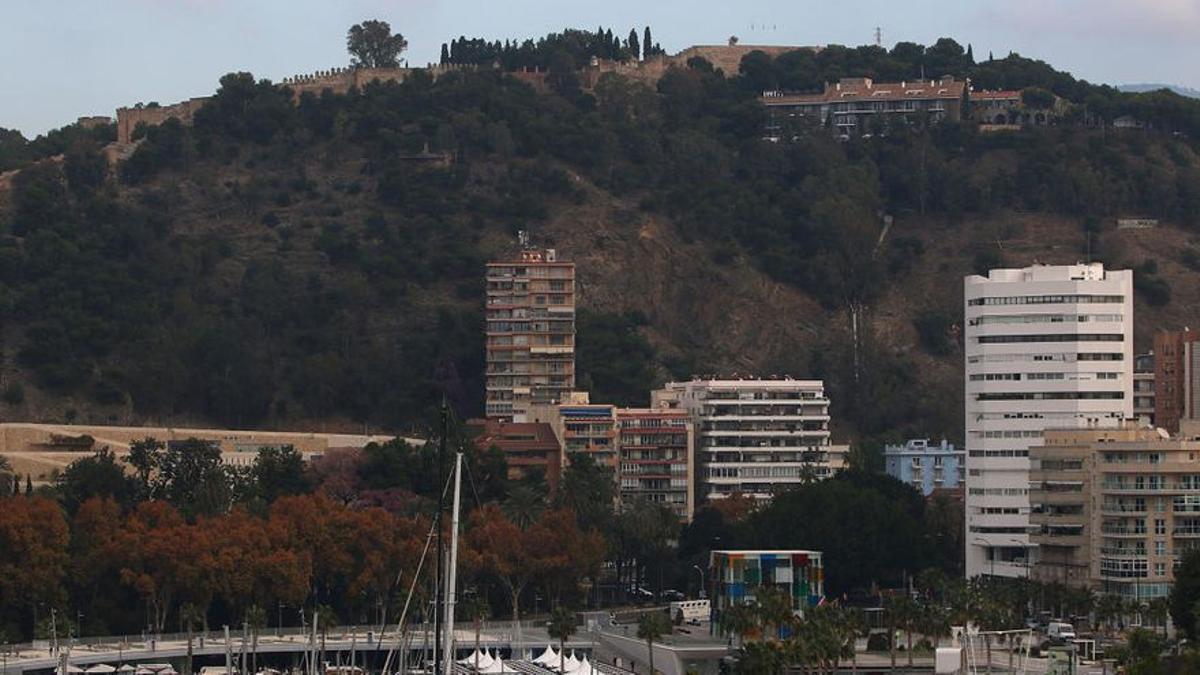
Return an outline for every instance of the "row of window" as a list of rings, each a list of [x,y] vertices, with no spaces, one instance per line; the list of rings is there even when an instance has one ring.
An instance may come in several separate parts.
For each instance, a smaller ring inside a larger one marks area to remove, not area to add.
[[[968,454],[972,457],[1028,457],[1028,450],[973,450]]]
[[[975,298],[968,300],[968,306],[1004,305],[1051,304],[1115,303],[1124,302],[1124,295],[1099,295],[1077,294],[1075,295],[1042,295],[1020,296],[1002,296]]]
[[[1026,314],[1024,315],[995,315],[979,317],[970,321],[970,325],[1009,324],[1051,323],[1116,322],[1122,321],[1124,317],[1120,314]]]
[[[1003,401],[1026,400],[1120,400],[1125,398],[1124,392],[1083,392],[1073,391],[1071,392],[1010,392],[980,393],[976,395],[976,401]]]
[[[976,496],[1023,496],[1028,494],[1028,488],[969,488],[969,494]]]
[[[1033,361],[1034,362],[1066,362],[1089,361],[1124,361],[1124,354],[1120,352],[1103,352],[1099,353],[1077,352],[1062,352],[1060,353],[1026,354],[994,354],[972,355],[968,357],[968,363],[974,364],[979,363],[1000,363]]]
[[[1069,333],[1067,334],[1042,334],[1020,335],[987,335],[978,337],[978,343],[983,344],[1034,343],[1051,342],[1122,342],[1126,337],[1122,334],[1099,334]]]

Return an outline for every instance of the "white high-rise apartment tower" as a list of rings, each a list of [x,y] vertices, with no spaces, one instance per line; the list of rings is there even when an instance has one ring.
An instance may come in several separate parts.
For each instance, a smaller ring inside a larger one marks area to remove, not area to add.
[[[1037,265],[1021,269],[992,269],[987,276],[971,275],[964,278],[965,334],[966,558],[966,576],[985,574],[1014,577],[1027,575],[1037,551],[1030,545],[1029,447],[1040,444],[1043,430],[1049,428],[1116,427],[1133,415],[1133,280],[1131,271],[1106,271],[1101,263],[1058,266]],[[1070,491],[1071,484],[1054,487]]]

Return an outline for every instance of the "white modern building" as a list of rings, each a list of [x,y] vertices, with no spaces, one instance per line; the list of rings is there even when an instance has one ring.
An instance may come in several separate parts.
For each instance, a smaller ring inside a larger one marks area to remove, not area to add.
[[[1042,444],[1043,429],[1073,427],[1117,427],[1133,415],[1133,280],[1131,271],[1108,271],[1099,263],[1058,266],[1036,265],[1022,269],[995,269],[985,276],[971,275],[964,279],[965,313],[965,444],[967,452],[966,503],[966,575],[1026,576],[1037,554],[1030,542],[1029,447]]]
[[[694,379],[686,382],[671,382],[652,394],[652,407],[680,408],[689,412],[696,429],[697,492],[702,498],[719,499],[738,493],[761,499],[770,498],[776,491],[808,481],[826,478],[845,465],[847,446],[831,444],[829,426],[829,402],[821,380],[765,379]]]

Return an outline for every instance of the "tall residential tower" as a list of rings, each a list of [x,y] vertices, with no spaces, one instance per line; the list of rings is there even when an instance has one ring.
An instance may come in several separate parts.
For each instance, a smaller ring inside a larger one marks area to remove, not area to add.
[[[488,263],[487,268],[486,331],[486,414],[488,418],[525,423],[530,406],[561,402],[573,390],[575,382],[575,265],[558,260],[554,249],[534,249],[526,246],[515,259]]]
[[[967,452],[966,505],[966,575],[1026,576],[1037,553],[1030,540],[1030,446],[1041,445],[1045,428],[1079,428],[1118,427],[1133,415],[1133,280],[1131,271],[1106,271],[1101,263],[991,270],[987,276],[972,275],[965,278],[965,444]]]

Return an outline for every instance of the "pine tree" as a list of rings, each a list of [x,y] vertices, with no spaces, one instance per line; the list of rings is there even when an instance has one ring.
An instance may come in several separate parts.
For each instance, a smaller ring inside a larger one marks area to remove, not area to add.
[[[638,34],[635,28],[630,30],[630,31],[627,43],[628,52],[635,61],[639,59],[641,54],[641,47],[640,47]]]
[[[649,59],[650,57],[655,55],[650,27],[647,25],[644,30],[644,34],[642,43],[643,59]]]
[[[440,63],[444,65],[449,63],[450,59],[449,51],[447,43],[442,43],[441,48]]]

